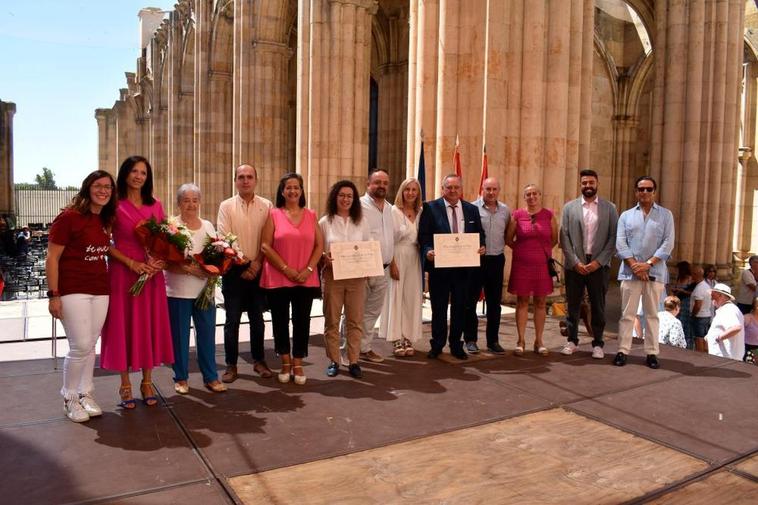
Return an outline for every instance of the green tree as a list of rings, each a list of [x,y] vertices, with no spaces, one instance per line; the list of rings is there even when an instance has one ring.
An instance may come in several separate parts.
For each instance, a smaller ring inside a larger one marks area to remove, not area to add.
[[[52,190],[58,189],[57,185],[54,178],[54,173],[47,167],[42,167],[42,173],[35,176],[35,181],[39,189]]]

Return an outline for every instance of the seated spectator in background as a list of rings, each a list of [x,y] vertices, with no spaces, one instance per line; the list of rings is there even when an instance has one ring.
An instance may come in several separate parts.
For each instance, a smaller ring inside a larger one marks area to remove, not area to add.
[[[742,271],[739,281],[739,291],[736,296],[736,304],[743,314],[747,314],[751,312],[753,307],[753,302],[757,294],[756,290],[758,283],[756,280],[758,277],[758,256],[754,255],[748,259],[748,267]]]
[[[687,346],[683,329],[682,323],[677,317],[681,308],[681,302],[677,296],[667,296],[664,301],[664,311],[658,312],[659,322],[659,334],[658,339],[659,343],[684,348]]]
[[[18,233],[16,237],[17,256],[26,256],[29,251],[29,246],[31,238],[30,230],[28,226],[24,226]]]
[[[745,355],[743,358],[744,361],[754,363],[755,359],[758,354],[758,298],[754,298],[752,305],[752,310],[744,316],[745,338]]]
[[[708,346],[708,352],[712,355],[738,360],[742,360],[745,353],[745,337],[744,318],[738,307],[734,303],[735,299],[731,292],[730,287],[719,282],[711,290],[711,298],[716,311],[705,339]]]

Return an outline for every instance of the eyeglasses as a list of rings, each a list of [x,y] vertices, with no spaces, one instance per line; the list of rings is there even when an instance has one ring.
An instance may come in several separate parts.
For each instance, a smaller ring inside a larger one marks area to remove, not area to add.
[[[651,193],[655,191],[655,188],[651,187],[637,187],[636,190],[641,193],[644,192],[646,192]]]
[[[97,185],[93,185],[90,187],[96,191],[105,191],[109,192],[113,190],[113,186],[111,185],[103,185],[95,184]]]

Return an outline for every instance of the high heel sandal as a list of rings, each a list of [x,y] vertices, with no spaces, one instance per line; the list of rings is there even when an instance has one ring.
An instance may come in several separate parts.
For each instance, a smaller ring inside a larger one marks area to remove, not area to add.
[[[535,344],[534,348],[534,352],[542,356],[546,356],[549,354],[549,350],[546,347],[542,346],[538,346]]]
[[[306,383],[307,377],[304,375],[293,375],[293,379],[296,385],[303,385]],[[294,370],[299,369],[303,369],[303,365],[292,365],[292,369]]]
[[[118,406],[123,408],[129,410],[136,408],[136,400],[133,398],[131,385],[123,385],[119,387],[118,393],[121,400]]]
[[[155,395],[152,382],[147,382],[143,381],[140,386],[140,390],[142,397],[142,401],[144,405],[151,407],[157,405],[158,399]],[[152,395],[149,393],[152,392]]]
[[[399,357],[407,356],[406,355],[406,349],[402,340],[398,340],[393,342],[393,352],[394,356]]]
[[[292,364],[290,363],[282,363],[282,368],[280,373],[278,373],[277,378],[280,383],[287,383],[290,381]],[[285,373],[285,366],[288,369]]]
[[[403,339],[403,345],[405,349],[405,356],[413,356],[415,353],[415,349],[414,351],[413,344],[407,339]]]
[[[524,344],[520,345],[518,343],[514,350],[514,355],[521,356],[524,354]]]

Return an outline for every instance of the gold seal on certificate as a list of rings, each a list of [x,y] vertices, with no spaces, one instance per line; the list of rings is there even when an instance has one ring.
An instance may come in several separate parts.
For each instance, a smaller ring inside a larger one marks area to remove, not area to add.
[[[330,247],[332,262],[333,275],[335,280],[379,276],[384,274],[381,252],[380,243],[375,241],[336,242],[332,243]]]
[[[480,245],[480,238],[478,233],[466,233],[450,234],[445,233],[441,234],[434,234],[433,238],[434,242],[434,268],[475,267],[480,266],[480,256],[478,252]]]

